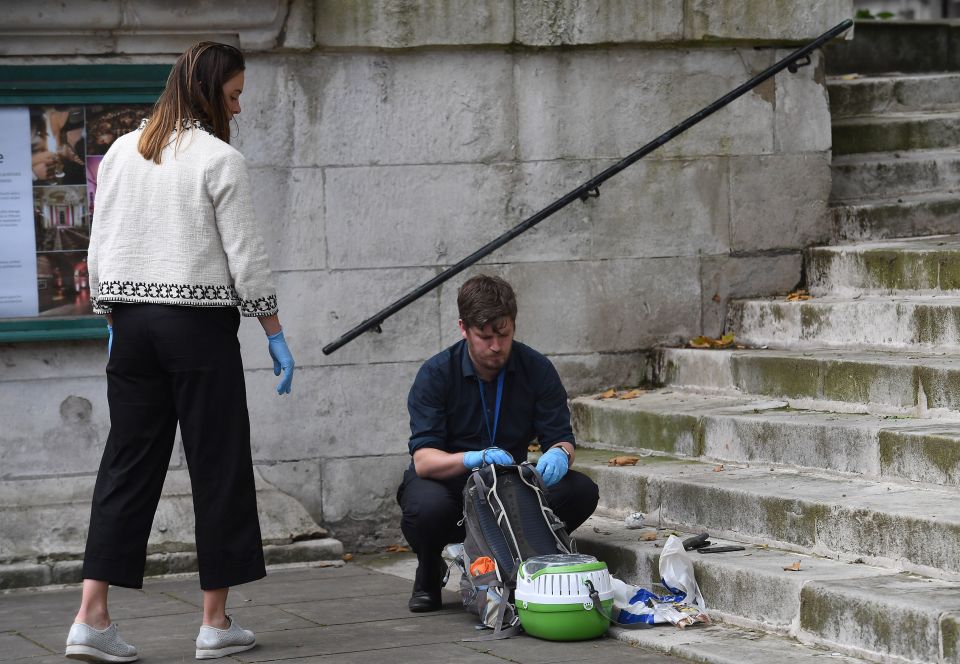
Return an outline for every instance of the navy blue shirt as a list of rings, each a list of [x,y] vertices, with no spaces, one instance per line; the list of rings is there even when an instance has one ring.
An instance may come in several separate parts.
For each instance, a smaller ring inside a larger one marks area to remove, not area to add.
[[[497,379],[487,382],[479,380],[468,353],[466,341],[462,340],[428,360],[419,370],[408,396],[411,436],[408,444],[411,455],[419,448],[437,448],[451,453],[483,449],[492,445],[488,431],[493,427]],[[506,366],[495,444],[510,453],[517,462],[527,460],[528,446],[535,438],[544,450],[559,441],[575,442],[571,426],[566,392],[552,363],[540,353],[521,343],[514,341]],[[484,409],[480,394],[480,388],[484,389],[488,421],[484,423]]]

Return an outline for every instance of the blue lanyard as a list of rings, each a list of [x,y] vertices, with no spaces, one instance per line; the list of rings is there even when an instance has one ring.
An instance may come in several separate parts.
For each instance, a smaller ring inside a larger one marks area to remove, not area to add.
[[[503,368],[498,376],[497,380],[496,399],[495,404],[493,426],[491,431],[489,419],[487,415],[487,410],[485,400],[485,389],[482,381],[478,379],[478,385],[481,399],[483,420],[487,430],[491,446],[496,446],[495,437],[498,425],[502,394],[505,374],[505,370]]]

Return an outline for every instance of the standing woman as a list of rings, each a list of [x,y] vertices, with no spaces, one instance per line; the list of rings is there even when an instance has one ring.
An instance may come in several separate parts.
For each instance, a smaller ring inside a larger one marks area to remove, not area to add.
[[[276,375],[285,372],[276,392],[289,394],[294,365],[279,322],[276,292],[252,208],[248,176],[243,156],[229,145],[230,122],[240,110],[239,99],[244,83],[244,57],[238,49],[222,44],[201,41],[178,58],[149,120],[116,141],[100,163],[95,203],[96,216],[89,248],[89,276],[95,313],[107,315],[110,335],[107,380],[111,427],[95,486],[84,564],[82,604],[67,639],[66,657],[89,661],[126,662],[137,660],[137,649],[121,640],[107,610],[108,585],[142,588],[147,544],[179,423],[193,491],[200,584],[203,591],[203,618],[196,646],[197,659],[216,658],[254,647],[255,637],[224,614],[229,587],[262,578],[265,572],[255,493],[243,370],[237,333],[241,315],[257,318],[265,331]]]

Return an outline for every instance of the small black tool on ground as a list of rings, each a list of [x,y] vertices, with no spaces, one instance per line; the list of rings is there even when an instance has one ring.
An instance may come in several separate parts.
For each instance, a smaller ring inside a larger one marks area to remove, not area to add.
[[[685,550],[699,549],[710,545],[710,541],[708,541],[709,534],[706,532],[688,538],[682,541]]]
[[[715,546],[717,547],[701,548],[697,549],[698,553],[704,554],[713,553],[721,553],[739,551],[744,551],[746,547],[740,546]]]

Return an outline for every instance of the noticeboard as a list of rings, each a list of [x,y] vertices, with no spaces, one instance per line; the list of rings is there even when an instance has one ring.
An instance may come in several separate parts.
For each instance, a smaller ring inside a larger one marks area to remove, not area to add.
[[[164,84],[171,67],[164,65],[80,65],[72,66],[0,66],[0,342],[88,338],[105,337],[105,321],[92,315],[87,259],[90,231],[95,219],[94,201],[99,163],[116,138],[135,129],[149,113]]]

